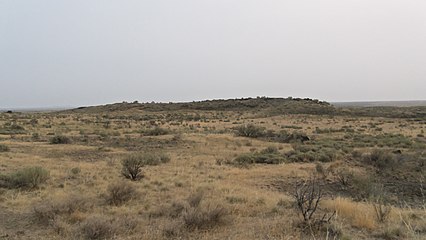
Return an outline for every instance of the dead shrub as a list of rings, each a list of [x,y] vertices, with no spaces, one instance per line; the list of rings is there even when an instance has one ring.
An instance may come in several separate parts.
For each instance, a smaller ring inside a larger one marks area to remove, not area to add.
[[[326,211],[320,218],[318,213],[320,203],[323,197],[323,193],[317,179],[313,178],[308,181],[304,181],[296,184],[295,190],[293,196],[295,200],[296,204],[296,208],[302,216],[303,220],[298,226],[302,229],[302,232],[307,233],[309,232],[313,236],[318,234],[323,235],[324,233],[328,236],[338,236],[340,233],[333,228],[328,227],[333,226],[329,223],[336,212],[334,211],[330,216]]]
[[[296,202],[297,208],[302,216],[305,222],[311,222],[315,213],[319,206],[320,201],[323,196],[322,190],[318,184],[316,179],[311,179],[311,180],[304,182],[297,183],[295,189],[293,196]]]

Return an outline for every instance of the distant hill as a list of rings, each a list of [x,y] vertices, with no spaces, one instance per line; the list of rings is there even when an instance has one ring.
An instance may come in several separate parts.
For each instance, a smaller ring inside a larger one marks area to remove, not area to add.
[[[336,102],[330,103],[333,105],[337,107],[409,107],[426,106],[426,100],[421,100],[417,101],[373,101],[353,102]]]
[[[131,103],[125,102],[97,106],[81,107],[74,109],[57,112],[66,114],[71,113],[97,114],[102,113],[132,114],[137,113],[163,113],[181,111],[232,111],[240,113],[252,113],[261,116],[272,116],[286,114],[334,115],[375,117],[398,118],[415,118],[421,120],[426,120],[426,104],[422,105],[425,101],[389,102],[367,102],[335,103],[331,104],[327,102],[314,99],[304,98],[277,98],[260,97],[256,98],[226,99],[171,103],[141,103],[135,102]]]
[[[82,107],[65,111],[63,112],[78,113],[90,113],[113,112],[139,111],[152,112],[179,111],[184,110],[222,111],[252,111],[258,113],[264,113],[269,115],[286,114],[330,114],[334,113],[335,109],[332,105],[327,102],[307,98],[303,99],[299,98],[277,98],[260,97],[256,98],[226,99],[174,103],[140,103],[136,102],[130,103],[125,102],[98,106],[86,107]]]

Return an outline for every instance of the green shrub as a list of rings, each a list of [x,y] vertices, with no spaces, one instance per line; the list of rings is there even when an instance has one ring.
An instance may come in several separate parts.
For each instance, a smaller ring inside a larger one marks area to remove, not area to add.
[[[287,161],[287,159],[284,155],[279,152],[277,148],[273,147],[269,147],[259,152],[247,153],[237,156],[232,163],[232,164],[237,165],[260,164],[278,164],[283,163]]]
[[[248,154],[243,154],[236,157],[232,163],[236,164],[237,165],[244,165],[251,164],[255,163],[255,158],[253,154],[254,153],[246,153]]]
[[[78,167],[75,167],[71,169],[71,173],[74,175],[78,175],[81,171],[82,170]]]
[[[6,152],[10,151],[10,149],[7,145],[1,144],[0,145],[0,152]]]
[[[0,129],[0,134],[24,134],[25,132],[25,128],[15,123],[9,123],[11,122],[4,124],[5,125],[1,128]]]
[[[36,167],[30,167],[19,170],[17,172],[13,173],[5,178],[7,183],[10,188],[27,188],[31,189],[39,187],[39,185],[46,182],[49,178],[49,172],[43,168],[38,166]]]
[[[153,129],[149,129],[142,132],[144,134],[142,135],[149,136],[155,136],[166,135],[170,133],[171,132],[167,129],[162,128],[157,126]]]
[[[58,135],[53,137],[48,141],[52,144],[67,144],[71,143],[71,141],[69,137],[61,135]]]
[[[235,128],[237,137],[238,136],[242,136],[245,137],[256,138],[263,137],[265,134],[265,129],[262,127],[257,126],[252,124],[247,124],[249,125],[243,125]]]
[[[155,153],[151,152],[152,153],[145,153],[140,156],[142,158],[145,165],[149,165],[153,166],[168,162],[171,160],[169,155],[166,154],[162,152]]]
[[[325,162],[330,162],[336,159],[339,153],[338,152],[335,148],[328,147],[324,146],[310,145],[297,144],[293,144],[294,151],[290,151],[286,153],[287,158],[291,160],[293,162],[312,162],[316,161]]]

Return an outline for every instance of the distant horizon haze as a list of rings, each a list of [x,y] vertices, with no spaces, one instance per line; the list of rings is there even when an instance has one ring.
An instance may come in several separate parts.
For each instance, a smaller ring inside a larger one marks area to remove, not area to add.
[[[51,106],[21,107],[6,107],[0,106],[0,111],[6,111],[10,110],[15,111],[35,111],[58,110],[63,110],[76,108],[81,107],[88,107],[105,105],[112,104],[122,103],[124,102],[128,103],[132,103],[136,101],[139,103],[149,103],[153,102],[158,103],[177,103],[194,102],[214,100],[238,99],[245,98],[270,97],[268,96],[257,96],[255,97],[227,98],[221,98],[207,99],[187,101],[143,101],[135,100],[111,102],[96,104],[86,104],[74,106]],[[391,100],[393,101],[325,101],[331,104],[337,106],[426,106],[426,100],[403,100],[397,101]],[[275,97],[270,98],[289,98],[287,97]],[[317,100],[324,101],[326,100],[318,99]],[[300,98],[295,96],[292,98]],[[314,97],[310,99],[315,99]]]
[[[81,0],[67,1],[48,0],[40,1],[33,0],[17,1],[0,0],[0,109],[71,107],[99,105],[125,101],[154,102],[178,102],[263,96],[273,96],[309,98],[332,102],[426,100],[426,1],[422,0],[344,0],[257,1],[253,0],[168,0],[146,1]]]

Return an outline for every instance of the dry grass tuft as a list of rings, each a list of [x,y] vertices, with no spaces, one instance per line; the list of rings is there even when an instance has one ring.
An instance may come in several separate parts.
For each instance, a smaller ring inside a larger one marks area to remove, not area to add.
[[[377,227],[376,217],[373,206],[369,204],[363,203],[354,202],[351,200],[344,198],[339,197],[333,200],[324,200],[322,203],[322,207],[335,211],[336,211],[336,217],[337,219],[341,217],[349,221],[349,222],[353,227],[362,228],[370,230],[375,230]]]
[[[35,218],[41,223],[47,224],[53,221],[60,216],[67,216],[70,222],[76,222],[84,220],[84,215],[81,213],[86,211],[92,207],[92,204],[90,200],[80,196],[72,195],[48,201],[44,201],[37,204],[33,207],[33,213]]]
[[[112,220],[106,217],[101,215],[96,215],[98,216],[92,216],[87,219],[83,222],[81,223],[79,231],[83,238],[88,239],[108,239],[112,237],[117,230],[117,226],[115,225],[114,224]]]

